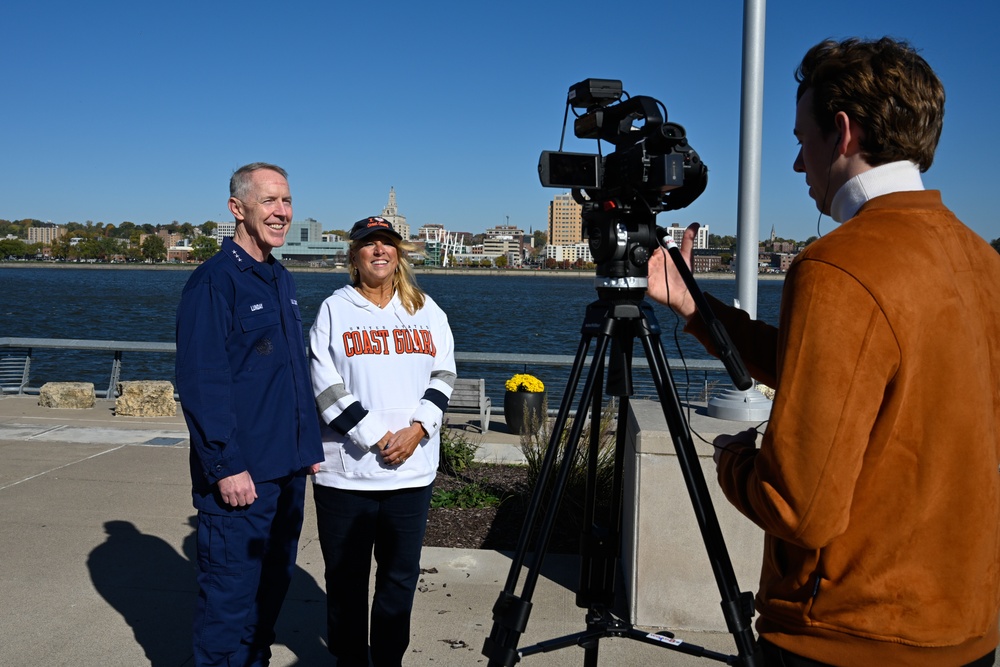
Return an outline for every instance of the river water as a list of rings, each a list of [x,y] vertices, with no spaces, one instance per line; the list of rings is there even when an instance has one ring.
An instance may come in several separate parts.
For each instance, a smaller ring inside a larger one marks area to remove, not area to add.
[[[176,307],[190,270],[145,269],[0,267],[0,337],[24,337],[173,342]],[[580,328],[587,305],[596,299],[592,274],[559,276],[494,271],[487,274],[419,273],[418,283],[447,312],[459,352],[575,355],[580,339]],[[108,353],[38,350],[32,367],[31,386],[37,387],[47,381],[88,381],[104,389],[112,363]],[[321,301],[349,280],[345,273],[294,272],[305,328],[311,325]],[[173,379],[173,355],[145,354],[123,358],[122,379]],[[657,304],[653,309],[663,331],[663,341],[667,358],[706,359],[707,355],[690,336],[680,334],[681,352],[677,350],[673,334],[676,319],[670,310]],[[776,324],[783,281],[761,280],[758,285],[758,318]],[[490,395],[501,396],[503,376],[526,369],[460,369],[460,374],[486,377]],[[700,280],[702,289],[730,304],[735,296],[735,277]],[[528,370],[551,382],[561,382],[562,374],[542,368]]]

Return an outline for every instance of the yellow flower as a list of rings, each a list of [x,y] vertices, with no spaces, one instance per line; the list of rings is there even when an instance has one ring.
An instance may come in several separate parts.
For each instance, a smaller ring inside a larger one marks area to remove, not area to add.
[[[516,392],[541,392],[545,391],[544,384],[537,378],[528,374],[516,374],[505,382],[505,387],[507,391]]]

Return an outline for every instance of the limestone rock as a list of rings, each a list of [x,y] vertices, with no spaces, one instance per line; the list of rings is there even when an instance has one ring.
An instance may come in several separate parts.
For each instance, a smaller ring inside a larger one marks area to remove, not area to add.
[[[85,409],[94,407],[96,398],[93,383],[79,382],[46,382],[40,389],[38,405],[51,408]]]
[[[775,394],[775,389],[765,385],[758,383],[755,388],[768,399],[773,401]]]
[[[143,380],[145,381],[123,381],[118,384],[118,395],[115,405],[115,414],[120,416],[149,417],[174,416],[177,411],[177,405],[174,399],[174,389],[172,383],[168,381],[163,381]]]

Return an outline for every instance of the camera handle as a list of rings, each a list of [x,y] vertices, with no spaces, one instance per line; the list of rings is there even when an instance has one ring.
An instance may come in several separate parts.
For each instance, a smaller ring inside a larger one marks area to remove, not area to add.
[[[693,299],[698,312],[702,318],[719,358],[723,363],[735,386],[741,390],[750,389],[753,385],[752,378],[721,322],[716,318],[709,304],[695,281],[692,273],[672,236],[662,228],[658,227],[655,233],[661,245],[667,250]]]

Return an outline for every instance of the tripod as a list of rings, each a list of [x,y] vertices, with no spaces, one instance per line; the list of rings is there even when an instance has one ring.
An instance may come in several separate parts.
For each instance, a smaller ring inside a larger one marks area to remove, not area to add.
[[[643,300],[645,288],[598,288],[598,299],[587,307],[580,342],[523,525],[506,583],[493,608],[493,628],[481,651],[489,660],[489,667],[511,667],[523,657],[576,645],[585,649],[584,666],[596,667],[600,640],[607,637],[623,637],[691,655],[745,667],[758,665],[751,623],[753,594],[740,592],[678,396],[659,339],[660,329],[650,306]],[[635,337],[641,340],[721,596],[721,605],[729,633],[733,634],[739,655],[727,655],[675,639],[671,633],[650,633],[638,630],[612,613],[622,531],[623,471],[629,398],[632,394],[632,351]],[[581,539],[581,573],[576,605],[587,609],[585,631],[545,641],[518,650],[517,643],[527,627],[533,593],[584,426],[587,405],[592,409],[584,518],[585,531]],[[619,397],[611,502],[606,524],[596,524],[596,484],[603,398],[596,388],[605,378],[605,355],[609,350],[607,394]],[[542,497],[555,468],[557,452],[593,338],[598,340],[552,491],[537,537],[520,597],[515,592],[542,503]],[[670,251],[703,317],[711,317],[709,308],[675,246]],[[731,354],[726,362],[736,384],[747,384],[750,376],[735,378]],[[718,322],[706,320],[713,334],[725,334]]]

